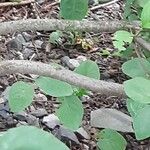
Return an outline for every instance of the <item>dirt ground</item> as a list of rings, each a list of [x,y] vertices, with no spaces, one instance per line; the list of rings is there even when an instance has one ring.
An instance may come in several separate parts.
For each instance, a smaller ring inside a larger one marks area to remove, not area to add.
[[[112,55],[115,51],[113,46],[111,36],[112,38],[112,33],[82,33],[82,38],[90,39],[92,43],[90,48],[85,49],[79,44],[73,45],[71,44],[67,45],[68,40],[67,35],[63,37],[61,45],[54,45],[49,42],[49,38],[50,32],[38,32],[28,31],[30,32],[16,33],[12,34],[14,35],[0,36],[0,58],[3,60],[21,59],[28,60],[46,62],[44,63],[55,62],[64,65],[69,68],[63,61],[66,56],[71,59],[75,59],[79,56],[83,56],[96,62],[99,66],[101,74],[101,79],[111,82],[123,83],[127,78],[121,71],[121,64],[125,61],[116,56]],[[14,114],[9,111],[9,107],[7,99],[7,91],[11,85],[15,82],[20,80],[25,81],[32,82],[35,77],[34,75],[11,74],[0,78],[0,92],[1,96],[0,101],[0,131],[5,131],[10,128],[18,126],[21,124],[27,124],[37,126],[56,135],[59,139],[59,135],[57,133],[59,127],[57,126],[52,129],[43,123],[43,117],[55,112],[55,109],[59,107],[59,104],[56,100],[56,98],[45,95],[37,89],[34,100],[31,106],[22,113],[18,114]],[[89,122],[90,118],[90,112],[97,109],[102,108],[114,108],[128,114],[125,102],[125,100],[114,97],[108,97],[95,93],[93,93],[83,100],[84,110],[84,116],[82,126],[87,133],[90,138],[87,139],[76,133],[74,134],[79,142],[79,144],[73,137],[65,136],[60,139],[67,144],[71,150],[96,150],[97,135],[98,129],[91,127]],[[49,0],[36,0],[36,3],[30,3],[25,5],[15,6],[0,7],[0,22],[23,19],[27,19],[31,18],[35,19],[42,18],[51,18],[59,19],[59,5],[53,1]],[[124,6],[123,0],[118,1],[118,2],[108,6],[97,9],[89,14],[85,19],[92,20],[105,20],[109,19],[114,20],[121,20]],[[128,143],[127,150],[150,150],[149,139],[140,142],[136,140],[134,134],[124,133],[120,133],[124,136]],[[88,7],[94,7],[94,4],[90,3]],[[107,50],[108,54],[103,54],[103,50]],[[41,109],[42,109],[43,114],[39,114]],[[36,111],[37,114],[32,113]]]

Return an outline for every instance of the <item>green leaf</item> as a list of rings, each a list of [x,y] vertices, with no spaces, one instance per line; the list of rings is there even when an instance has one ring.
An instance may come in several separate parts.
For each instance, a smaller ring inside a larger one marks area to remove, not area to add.
[[[98,144],[98,147],[102,150],[125,150],[126,148],[127,143],[125,139],[124,139],[122,135],[115,131],[110,129],[105,129],[101,131],[99,135],[100,138],[97,144]]]
[[[85,60],[87,61],[83,61],[74,71],[79,74],[92,78],[96,79],[100,79],[100,74],[98,65],[94,62],[90,60]]]
[[[142,103],[150,103],[150,80],[146,79],[142,77],[137,77],[135,78],[134,78],[130,80],[125,81],[124,83],[124,87],[125,93],[126,93],[128,97],[137,102]]]
[[[71,85],[68,84],[68,83],[58,80],[47,77],[42,77],[43,76],[39,77],[39,78],[35,80],[36,84],[40,87],[39,88],[43,90],[43,92],[51,96],[57,97],[61,97],[68,96],[73,94],[73,90],[71,86]]]
[[[61,39],[62,40],[61,38],[63,35],[61,31],[57,31],[53,32],[50,34],[49,41],[54,44],[61,44],[62,43]]]
[[[133,49],[130,45],[129,47],[127,47],[125,51],[121,51],[120,53],[120,57],[123,58],[128,59],[132,57],[133,55],[134,50]]]
[[[139,111],[147,105],[147,104],[140,103],[135,101],[131,99],[127,99],[127,108],[130,113],[132,117],[136,115],[138,111]]]
[[[130,14],[132,14],[132,12],[131,7],[134,1],[135,0],[126,0],[125,3],[124,12],[123,17],[124,15],[124,19],[127,19]]]
[[[146,59],[140,58],[135,58],[126,62],[122,65],[122,69],[123,73],[124,73],[129,76],[133,78],[136,77],[147,77],[148,74],[150,74],[150,64]]]
[[[86,60],[82,62],[74,71],[75,72],[82,75],[92,78],[96,79],[100,79],[100,73],[98,65],[93,61],[89,60]],[[84,93],[87,93],[87,90],[79,88],[76,88],[78,94],[79,92],[81,95],[80,91],[84,91]]]
[[[113,42],[114,47],[118,49],[119,50],[126,50],[125,46],[124,48],[125,43],[129,43],[130,44],[132,42],[133,38],[131,33],[123,30],[118,30],[120,31],[115,32],[113,38],[111,39],[115,40]]]
[[[123,30],[118,30],[120,31],[116,31],[114,35],[113,39],[118,41],[122,41],[127,43],[131,43],[133,39],[133,37],[131,33]]]
[[[150,28],[150,1],[149,1],[144,5],[141,15],[141,19],[143,28]]]
[[[136,14],[132,12],[128,17],[128,20],[131,22],[137,20],[139,20],[139,16]]]
[[[65,97],[60,99],[60,100],[62,103],[60,107],[56,112],[56,114],[62,123],[67,127],[73,130],[77,130],[81,124],[83,116],[84,110],[83,111],[83,106],[81,101],[77,96],[71,95],[72,96]]]
[[[145,107],[139,111],[137,113],[133,118],[133,126],[135,131],[136,139],[138,140],[142,140],[147,138],[150,137],[150,106],[147,106]]]
[[[74,94],[79,97],[82,97],[84,95],[88,95],[88,91],[85,89],[80,88],[76,88],[75,90],[74,88]]]
[[[111,55],[112,54],[108,51],[110,50],[105,49],[104,50],[103,49],[101,53],[100,51],[100,55],[102,56],[106,56],[106,57]]]
[[[30,105],[33,99],[34,94],[34,90],[33,86],[27,83],[21,81],[14,83],[11,87],[9,93],[9,105],[11,109],[12,112],[18,112],[23,110]]]
[[[52,134],[42,130],[35,127],[23,126],[19,126],[21,127],[14,128],[7,131],[0,139],[0,146],[1,150],[53,150],[69,150],[69,148],[64,144],[52,135]]]
[[[60,6],[61,14],[64,19],[75,20],[82,20],[85,16],[87,14],[88,8],[88,0],[61,0]]]
[[[144,5],[149,1],[147,0],[136,0],[138,4],[140,7],[144,7]]]
[[[121,51],[125,51],[126,49],[124,46],[124,42],[122,41],[113,41],[113,43],[114,47]]]

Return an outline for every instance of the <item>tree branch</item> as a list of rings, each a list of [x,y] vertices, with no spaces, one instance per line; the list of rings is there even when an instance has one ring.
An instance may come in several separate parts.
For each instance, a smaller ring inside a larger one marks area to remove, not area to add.
[[[137,37],[134,39],[135,41],[136,42],[142,47],[150,52],[150,43],[146,41],[142,38],[138,37]]]
[[[6,60],[8,61],[4,61],[0,62],[0,76],[2,76],[8,74],[18,73],[29,74],[36,74],[42,76],[46,76],[54,78],[59,80],[64,81],[70,84],[95,92],[107,95],[108,96],[114,96],[125,97],[125,93],[124,92],[123,87],[121,84],[113,83],[108,82],[94,79],[81,75],[80,75],[69,70],[65,69],[62,67],[54,67],[54,65],[50,64],[45,64],[40,62],[36,62],[23,60]]]
[[[17,2],[18,1],[14,2],[1,2],[0,5],[0,9],[2,7],[15,6],[25,5],[35,2],[35,0],[25,0],[27,1],[23,1]]]
[[[123,21],[86,21],[88,20],[78,21],[61,20],[53,19],[29,19],[25,20],[21,20],[5,22],[1,22],[0,25],[0,35],[6,35],[10,33],[11,34],[18,31],[20,32],[27,31],[49,31],[57,30],[74,31],[80,31],[97,32],[112,32],[116,31],[120,29],[124,29],[126,30],[131,29],[135,29],[139,30],[140,29],[139,25],[137,25]]]

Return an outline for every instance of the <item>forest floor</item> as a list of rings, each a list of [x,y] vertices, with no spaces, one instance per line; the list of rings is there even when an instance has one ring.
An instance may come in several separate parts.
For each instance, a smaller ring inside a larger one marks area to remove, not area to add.
[[[121,64],[125,61],[116,55],[112,42],[112,33],[82,33],[79,38],[82,42],[74,44],[69,43],[68,33],[64,33],[64,35],[61,39],[61,44],[54,45],[49,42],[49,36],[52,32],[38,32],[30,31],[21,33],[17,32],[12,35],[0,36],[0,56],[2,60],[27,60],[38,61],[47,63],[51,62],[55,62],[65,66],[66,68],[71,69],[67,62],[71,59],[76,62],[79,59],[90,59],[94,61],[98,64],[100,71],[102,80],[105,80],[111,82],[122,83],[128,78],[121,72]],[[25,124],[36,126],[42,128],[47,131],[51,132],[68,145],[71,150],[96,150],[97,134],[100,129],[96,128],[90,126],[90,115],[91,111],[101,108],[113,108],[128,114],[126,106],[125,100],[117,97],[107,97],[104,95],[92,93],[82,99],[85,111],[81,129],[84,130],[84,135],[72,132],[70,130],[68,136],[66,130],[62,131],[64,135],[59,135],[59,129],[58,125],[53,128],[43,122],[43,118],[50,114],[54,114],[55,110],[59,105],[55,98],[44,94],[41,91],[37,90],[32,105],[23,112],[16,114],[14,114],[9,111],[8,101],[8,90],[13,83],[17,81],[25,81],[32,82],[38,76],[32,75],[12,74],[14,75],[8,75],[0,78],[0,131],[5,131],[10,128]],[[55,4],[55,1],[41,0],[36,0],[36,3],[30,3],[26,5],[14,6],[0,7],[0,22],[23,19],[27,19],[31,18],[36,19],[41,18],[59,19],[59,4]],[[124,6],[123,1],[121,0],[106,7],[102,7],[91,12],[86,18],[88,20],[121,20]],[[128,143],[127,150],[150,150],[149,140],[141,141],[137,141],[134,134],[128,133],[120,133],[124,136]],[[91,3],[89,7],[95,7]],[[87,43],[84,45],[84,40]]]

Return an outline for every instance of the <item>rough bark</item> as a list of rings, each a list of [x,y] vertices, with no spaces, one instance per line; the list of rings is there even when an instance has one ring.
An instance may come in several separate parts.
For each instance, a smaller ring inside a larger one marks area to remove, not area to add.
[[[80,31],[97,32],[112,32],[116,31],[120,29],[126,29],[124,30],[131,29],[139,29],[141,28],[137,25],[123,21],[86,21],[88,20],[78,21],[61,20],[53,19],[29,19],[25,20],[21,20],[5,22],[1,22],[0,25],[0,35],[6,35],[10,33],[11,34],[18,31],[18,32],[29,31],[51,31],[55,30],[70,31]]]
[[[50,64],[45,64],[40,62],[36,62],[23,60],[6,60],[8,61],[4,61],[0,62],[0,76],[2,76],[8,74],[18,73],[29,74],[37,74],[41,76],[46,76],[54,78],[59,80],[64,81],[70,84],[95,92],[107,95],[108,96],[114,96],[125,97],[125,95],[122,84],[112,83],[100,80],[92,79],[88,77],[81,75],[78,74],[63,68],[64,67],[54,67],[54,65]]]

